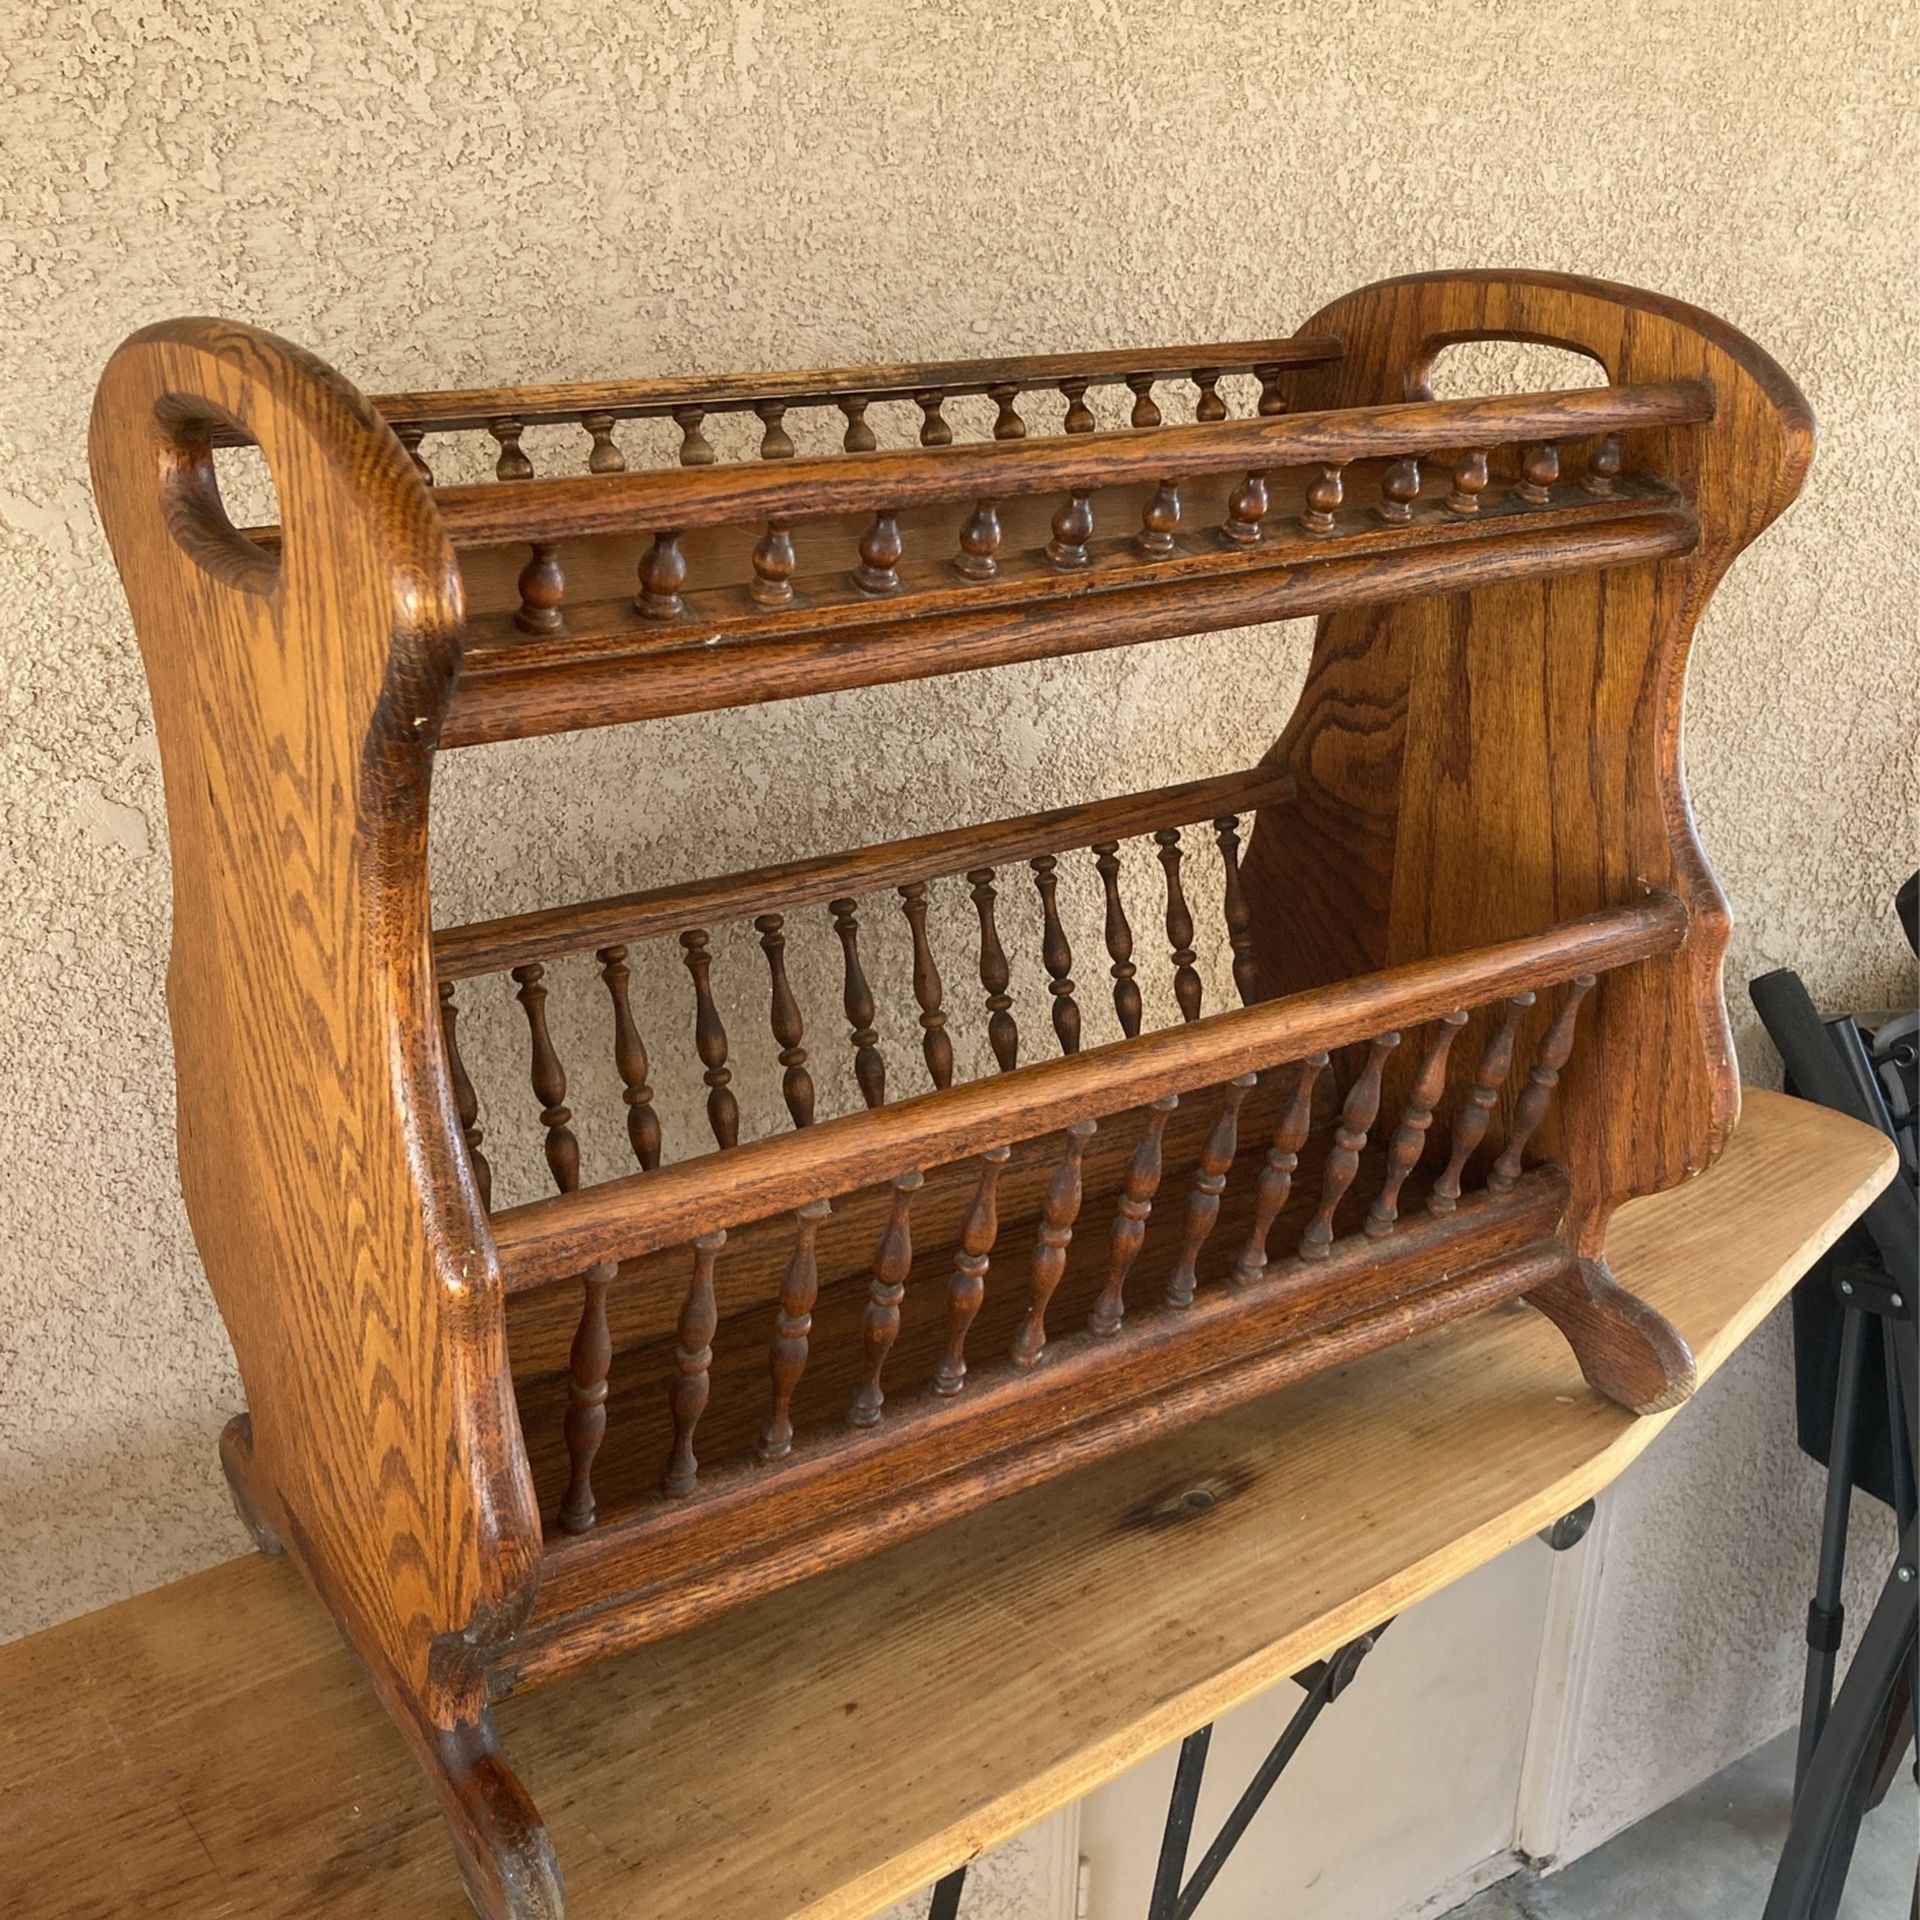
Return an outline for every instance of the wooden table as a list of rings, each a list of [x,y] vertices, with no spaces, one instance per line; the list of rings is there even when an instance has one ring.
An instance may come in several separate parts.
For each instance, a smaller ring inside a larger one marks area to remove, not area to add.
[[[777,1920],[865,1915],[1017,1831],[1496,1555],[1605,1487],[1674,1416],[1635,1420],[1584,1388],[1561,1337],[1518,1306],[1432,1334],[994,1508],[502,1709],[503,1732],[554,1834],[577,1920]],[[468,1914],[431,1799],[323,1613],[285,1562],[247,1557],[0,1650],[0,1913],[9,1916],[315,1916],[460,1920]],[[1609,1244],[1619,1278],[1672,1316],[1711,1375],[1892,1173],[1892,1145],[1850,1120],[1779,1096],[1752,1092],[1732,1149],[1708,1176],[1622,1211]]]

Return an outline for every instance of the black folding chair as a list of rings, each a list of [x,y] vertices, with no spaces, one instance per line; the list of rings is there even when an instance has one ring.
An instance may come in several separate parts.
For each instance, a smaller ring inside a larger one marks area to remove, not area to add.
[[[1879,1061],[1853,1016],[1823,1023],[1798,975],[1785,969],[1754,980],[1750,993],[1798,1094],[1884,1130],[1902,1150],[1900,1171],[1862,1216],[1862,1233],[1824,1271],[1839,1324],[1831,1355],[1831,1428],[1825,1451],[1829,1475],[1815,1588],[1808,1619],[1808,1652],[1794,1812],[1763,1920],[1833,1920],[1843,1893],[1862,1820],[1904,1755],[1920,1685],[1920,1522],[1916,1522],[1916,1429],[1920,1427],[1920,1185],[1915,1178],[1911,1102],[1899,1116],[1889,1106]],[[1836,1694],[1834,1682],[1844,1623],[1842,1593],[1852,1496],[1862,1468],[1863,1434],[1884,1435],[1884,1484],[1900,1529],[1897,1551],[1857,1653]],[[1884,1388],[1884,1425],[1868,1392],[1869,1353],[1877,1347]],[[1899,905],[1913,941],[1911,880]]]

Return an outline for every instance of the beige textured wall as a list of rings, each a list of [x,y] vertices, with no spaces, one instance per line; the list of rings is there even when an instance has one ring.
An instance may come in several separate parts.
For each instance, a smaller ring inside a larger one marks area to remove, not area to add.
[[[0,44],[0,263],[11,298],[0,338],[0,897],[5,900],[0,1210],[0,1632],[26,1630],[236,1551],[211,1451],[237,1386],[175,1195],[162,971],[168,925],[165,823],[141,673],[85,488],[84,425],[94,376],[125,331],[174,312],[224,312],[287,332],[371,388],[1250,335],[1283,330],[1348,286],[1408,268],[1505,262],[1592,271],[1695,299],[1753,332],[1805,385],[1824,427],[1809,494],[1720,593],[1698,650],[1688,749],[1703,832],[1737,909],[1736,1022],[1757,1065],[1739,982],[1759,966],[1796,962],[1831,1001],[1887,1001],[1907,979],[1885,902],[1912,846],[1914,548],[1902,533],[1915,428],[1915,52],[1901,9],[1839,4],[1374,5],[1093,0],[1067,14],[994,0],[915,8],[838,4],[474,5],[471,0],[15,5]],[[1046,798],[1236,765],[1276,726],[1300,637],[1284,632],[1170,646],[979,681],[795,704],[735,723],[679,722],[448,766],[443,876],[461,911],[867,832],[873,779],[903,827],[993,812],[1008,789]],[[1722,1432],[1779,1430],[1777,1363],[1714,1408]],[[1790,1632],[1799,1573],[1783,1559],[1739,1631]]]

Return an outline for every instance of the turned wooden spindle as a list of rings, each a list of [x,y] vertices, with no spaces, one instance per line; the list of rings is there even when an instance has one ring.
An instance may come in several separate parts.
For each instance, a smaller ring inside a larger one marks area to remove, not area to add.
[[[992,436],[996,440],[1015,440],[1026,438],[1027,428],[1016,407],[1019,390],[1016,386],[1002,384],[988,388],[988,395],[995,403],[997,410]]]
[[[581,426],[589,434],[591,443],[588,456],[589,473],[600,474],[626,471],[626,461],[614,439],[615,416],[605,412],[589,412],[581,415]]]
[[[517,585],[521,603],[513,619],[518,630],[537,635],[555,635],[565,631],[565,620],[561,610],[565,595],[565,578],[555,545],[546,541],[531,544],[530,557],[518,577]]]
[[[546,1014],[547,989],[544,983],[545,968],[537,962],[513,967],[511,976],[519,988],[516,997],[523,1008],[529,1029],[531,1086],[541,1105],[541,1123],[545,1131],[544,1152],[555,1186],[562,1192],[571,1192],[579,1185],[579,1146],[569,1124],[572,1116],[566,1104],[567,1077],[549,1033]]]
[[[1290,1198],[1301,1150],[1312,1127],[1314,1089],[1330,1058],[1320,1050],[1305,1057],[1295,1066],[1288,1102],[1277,1125],[1258,1181],[1254,1217],[1246,1243],[1237,1259],[1232,1277],[1234,1284],[1246,1286],[1260,1279],[1268,1268],[1268,1244],[1272,1228]]]
[[[873,1258],[863,1325],[863,1373],[848,1413],[849,1424],[867,1428],[879,1423],[884,1403],[882,1372],[888,1355],[898,1335],[905,1284],[912,1267],[911,1205],[925,1178],[919,1170],[910,1170],[893,1180],[889,1216]]]
[[[1380,520],[1389,524],[1406,524],[1411,522],[1421,485],[1421,472],[1417,458],[1407,456],[1395,461],[1386,469],[1381,481],[1381,497],[1375,510]]]
[[[717,1257],[727,1238],[723,1230],[698,1237],[693,1243],[694,1260],[692,1273],[677,1324],[674,1376],[669,1386],[669,1401],[674,1437],[661,1489],[671,1499],[689,1496],[697,1487],[698,1467],[693,1445],[697,1425],[708,1401],[713,1338],[719,1323],[713,1273]]]
[[[441,981],[438,990],[441,1012],[441,1028],[455,1108],[482,1208],[490,1211],[492,1183],[491,1167],[481,1149],[483,1131],[479,1123],[479,1103],[477,1093],[466,1070],[456,1040],[458,1010],[455,1001],[455,984],[451,981]]]
[[[1268,364],[1255,367],[1254,372],[1261,385],[1256,413],[1261,417],[1273,417],[1283,414],[1288,410],[1281,384],[1283,370],[1277,365]]]
[[[1341,466],[1323,465],[1305,490],[1305,510],[1299,517],[1299,523],[1308,533],[1327,534],[1337,530],[1336,516],[1344,501],[1343,472]]]
[[[679,544],[679,531],[657,531],[639,566],[640,592],[634,605],[643,617],[662,620],[676,620],[685,613],[685,604],[680,590],[685,584],[688,572],[687,562]]]
[[[1189,1194],[1180,1254],[1165,1287],[1166,1304],[1179,1310],[1191,1306],[1197,1292],[1197,1261],[1218,1220],[1222,1196],[1238,1147],[1238,1121],[1240,1109],[1258,1076],[1250,1072],[1232,1078],[1223,1090],[1222,1105],[1202,1149]]]
[[[786,973],[784,919],[779,913],[757,916],[753,923],[768,964],[770,980],[770,1025],[779,1049],[778,1058],[783,1071],[782,1095],[795,1127],[803,1128],[813,1123],[816,1092],[807,1064],[802,1014]]]
[[[755,403],[754,412],[762,423],[763,429],[758,456],[764,460],[793,459],[795,451],[794,443],[784,425],[787,403],[777,399],[765,399]]]
[[[695,928],[681,933],[680,942],[695,991],[695,1046],[704,1069],[703,1080],[708,1089],[706,1111],[718,1147],[726,1149],[738,1143],[739,1105],[731,1090],[727,1035],[711,990],[709,936],[707,930]]]
[[[1164,1135],[1169,1118],[1179,1103],[1178,1096],[1169,1094],[1154,1100],[1149,1107],[1147,1123],[1129,1160],[1116,1201],[1109,1242],[1110,1250],[1107,1278],[1088,1319],[1088,1332],[1108,1339],[1119,1331],[1125,1316],[1125,1281],[1143,1245],[1152,1205],[1162,1179]]]
[[[923,416],[919,434],[921,446],[945,446],[952,443],[953,435],[951,426],[942,413],[945,395],[939,391],[927,390],[914,395],[915,401]]]
[[[1436,1214],[1452,1213],[1458,1206],[1466,1165],[1486,1135],[1499,1093],[1510,1071],[1518,1025],[1536,997],[1530,992],[1522,992],[1504,1001],[1476,1068],[1474,1081],[1461,1100],[1453,1119],[1448,1163],[1436,1179],[1427,1199],[1428,1212]]]
[[[952,1084],[954,1057],[943,1004],[943,985],[928,936],[927,923],[928,907],[926,882],[915,881],[898,888],[910,933],[912,953],[912,982],[921,1024],[923,1055],[935,1090],[944,1090]]]
[[[1521,479],[1515,487],[1516,496],[1532,505],[1549,505],[1552,487],[1559,477],[1560,467],[1558,447],[1549,441],[1528,446],[1523,455]]]
[[[1157,428],[1162,422],[1161,411],[1153,399],[1154,376],[1150,374],[1129,375],[1125,383],[1135,397],[1130,416],[1130,426],[1139,429]]]
[[[859,543],[860,564],[851,574],[855,584],[864,592],[875,595],[891,594],[899,589],[901,582],[897,567],[903,551],[903,544],[894,510],[884,510],[877,513]]]
[[[1067,1251],[1083,1198],[1082,1162],[1087,1141],[1095,1134],[1098,1122],[1086,1118],[1067,1127],[1065,1153],[1046,1190],[1032,1261],[1029,1308],[1014,1338],[1011,1357],[1015,1367],[1026,1371],[1037,1364],[1047,1343],[1046,1312],[1066,1267]]]
[[[829,903],[829,909],[844,955],[844,1007],[854,1051],[856,1081],[867,1108],[879,1108],[885,1099],[885,1066],[876,1044],[875,1002],[858,953],[857,901],[842,897]]]
[[[1164,557],[1174,552],[1181,513],[1181,503],[1178,486],[1173,480],[1163,479],[1143,508],[1141,529],[1135,539],[1136,550],[1145,558]]]
[[[789,527],[783,522],[770,520],[761,539],[751,553],[753,577],[748,590],[756,603],[772,606],[790,603],[794,596],[792,577],[797,567],[797,556]]]
[[[1581,1004],[1595,985],[1595,975],[1587,974],[1572,980],[1560,1010],[1541,1041],[1525,1085],[1515,1102],[1507,1140],[1488,1175],[1487,1187],[1496,1194],[1510,1191],[1521,1176],[1525,1146],[1547,1115],[1561,1073],[1572,1050]]]
[[[1480,510],[1480,496],[1487,488],[1489,481],[1488,455],[1484,450],[1470,450],[1463,453],[1454,468],[1451,489],[1445,500],[1447,511],[1464,517]]]
[[[1232,977],[1243,1005],[1251,1005],[1258,997],[1258,969],[1251,926],[1251,915],[1244,888],[1240,864],[1239,817],[1230,814],[1217,817],[1213,822],[1223,865],[1223,909],[1232,957]]]
[[[1076,378],[1061,381],[1058,388],[1067,403],[1062,430],[1068,434],[1088,433],[1094,431],[1097,424],[1095,415],[1085,400],[1090,381]]]
[[[673,418],[683,434],[677,462],[684,467],[713,465],[717,458],[716,451],[703,432],[704,410],[692,407],[674,409]]]
[[[1200,1017],[1203,990],[1201,979],[1195,965],[1195,926],[1185,897],[1181,874],[1182,855],[1180,829],[1171,827],[1156,830],[1154,836],[1166,881],[1167,903],[1164,925],[1175,970],[1174,992],[1183,1021],[1192,1022]]]
[[[1370,1206],[1363,1230],[1371,1237],[1382,1237],[1392,1232],[1397,1220],[1400,1194],[1407,1178],[1420,1159],[1434,1115],[1434,1110],[1444,1092],[1447,1066],[1452,1044],[1469,1017],[1465,1011],[1454,1011],[1436,1023],[1424,1057],[1406,1099],[1399,1124],[1388,1149],[1382,1187]]]
[[[414,425],[395,425],[394,433],[407,453],[415,470],[429,487],[435,482],[432,470],[420,449],[425,437],[425,427]]]
[[[1104,937],[1109,956],[1115,1011],[1125,1038],[1137,1038],[1142,1027],[1143,1005],[1136,978],[1137,969],[1132,959],[1133,936],[1119,888],[1118,841],[1095,843],[1096,867],[1102,882],[1105,908]]]
[[[614,1052],[616,1068],[621,1080],[630,1148],[642,1170],[657,1168],[661,1157],[661,1124],[653,1106],[648,1055],[630,1008],[628,950],[624,945],[610,945],[596,950],[603,981],[609,993],[614,1018]]]
[[[986,1276],[998,1231],[997,1189],[999,1177],[1012,1151],[1002,1144],[983,1152],[975,1191],[961,1225],[954,1269],[948,1286],[947,1344],[935,1368],[934,1392],[949,1398],[962,1390],[966,1376],[965,1341],[984,1299]]]
[[[525,480],[535,476],[533,463],[520,444],[525,425],[517,419],[501,419],[490,423],[488,431],[500,448],[495,468],[497,480],[505,481]]]
[[[876,451],[877,439],[866,417],[869,401],[859,398],[847,397],[839,400],[838,405],[847,423],[843,437],[843,450],[849,453],[864,453]]]
[[[598,1509],[592,1485],[592,1471],[607,1428],[608,1377],[614,1352],[607,1308],[609,1287],[619,1271],[616,1260],[593,1264],[583,1278],[583,1308],[570,1349],[566,1409],[563,1420],[563,1438],[569,1460],[569,1478],[557,1513],[562,1529],[575,1535],[592,1530]]]
[[[831,1213],[831,1203],[823,1199],[804,1203],[795,1213],[795,1238],[781,1281],[769,1358],[771,1406],[763,1426],[758,1450],[761,1460],[784,1458],[791,1450],[793,1437],[791,1404],[807,1365],[813,1310],[820,1289],[816,1242],[819,1223]]]
[[[1357,1175],[1361,1153],[1379,1113],[1382,1077],[1387,1057],[1400,1040],[1399,1032],[1389,1032],[1371,1040],[1365,1065],[1349,1089],[1323,1170],[1318,1208],[1303,1235],[1297,1252],[1304,1261],[1327,1257],[1333,1239],[1335,1214]]]
[[[562,1433],[569,1452],[570,1474],[561,1512],[562,1525],[580,1532],[593,1525],[595,1506],[591,1488],[591,1470],[605,1427],[606,1374],[611,1362],[611,1340],[606,1325],[606,1292],[618,1263],[598,1263],[585,1275],[582,1313],[570,1354],[568,1406]],[[565,1194],[579,1185],[580,1155],[566,1100],[567,1077],[548,1030],[543,966],[534,962],[511,970],[530,1031],[530,1080],[541,1107],[545,1156],[556,1188]]]
[[[959,539],[962,552],[950,562],[955,572],[970,580],[984,580],[994,577],[999,570],[996,556],[1002,540],[1002,528],[994,502],[981,500],[963,524]]]
[[[1614,494],[1623,463],[1621,442],[1617,436],[1610,434],[1601,438],[1589,453],[1580,483],[1584,491],[1595,497],[1607,497]]]
[[[1209,423],[1223,420],[1228,417],[1228,407],[1217,391],[1221,371],[1213,369],[1195,369],[1191,376],[1197,390],[1195,414],[1196,422]]]
[[[1071,977],[1071,948],[1059,914],[1057,899],[1057,857],[1047,853],[1030,860],[1043,915],[1042,960],[1047,973],[1052,1001],[1052,1022],[1063,1053],[1069,1055],[1079,1052],[1081,1021]]]
[[[1053,516],[1051,527],[1052,536],[1044,551],[1049,564],[1061,570],[1077,569],[1089,565],[1091,557],[1088,545],[1094,530],[1094,518],[1090,494],[1074,493]]]
[[[1263,523],[1270,506],[1266,472],[1261,471],[1248,472],[1241,484],[1231,492],[1227,507],[1227,518],[1221,529],[1223,536],[1234,545],[1249,546],[1260,543],[1264,537]]]
[[[996,926],[995,869],[982,866],[966,873],[980,922],[980,950],[979,977],[985,990],[989,1042],[1000,1072],[1010,1071],[1017,1065],[1018,1043],[1017,1023],[1011,1011],[1010,968]]]

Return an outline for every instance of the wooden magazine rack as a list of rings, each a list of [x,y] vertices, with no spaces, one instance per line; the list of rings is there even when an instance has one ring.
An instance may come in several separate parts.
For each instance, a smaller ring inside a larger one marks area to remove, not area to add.
[[[558,1916],[562,1881],[537,1812],[496,1742],[489,1704],[1166,1430],[1466,1313],[1524,1296],[1559,1324],[1596,1389],[1640,1411],[1671,1406],[1693,1383],[1685,1343],[1606,1271],[1609,1212],[1707,1166],[1739,1105],[1719,977],[1728,919],[1688,816],[1678,739],[1686,649],[1718,575],[1796,493],[1812,450],[1808,409],[1776,365],[1721,321],[1662,298],[1560,275],[1452,273],[1382,283],[1332,304],[1291,339],[1160,351],[366,398],[308,354],[253,329],[198,319],[138,333],[108,366],[93,416],[94,482],[146,660],[165,768],[175,879],[172,1009],[184,1193],[249,1396],[223,1450],[242,1513],[312,1578],[438,1789],[472,1900],[488,1916]],[[1244,772],[477,924],[434,928],[425,861],[435,751],[1049,657],[1309,613],[1321,616],[1304,695],[1263,763]],[[517,998],[550,1196],[494,1206],[489,1155],[515,1094],[462,1060],[455,1019],[482,994]],[[631,1171],[588,1179],[547,999],[567,977],[596,993],[620,1085]],[[1607,386],[1436,402],[1426,376],[1443,347],[1480,338],[1548,342],[1597,359]],[[265,457],[282,523],[239,531],[222,505],[215,450],[241,443]],[[914,1046],[886,1049],[871,932],[883,910],[904,926]],[[800,928],[836,942],[836,1007],[804,1004],[786,949]],[[678,943],[686,999],[664,1006],[631,990],[645,942]],[[653,1079],[697,1072],[707,1138],[674,1137]],[[671,421],[680,464],[630,471],[616,427]],[[490,435],[497,480],[435,486],[441,448]],[[779,1105],[744,1111],[735,1067],[758,1048],[777,1054]],[[536,475],[528,434],[568,426],[586,471]],[[1037,920],[1038,1007],[1020,1005],[1014,891]],[[708,428],[755,416],[759,458],[717,459]],[[744,922],[758,969],[754,1038],[735,1007]],[[992,403],[991,440],[955,433],[962,395]],[[838,450],[800,458],[791,429],[826,419]],[[914,419],[911,446],[884,449],[869,410]],[[1098,916],[1097,971],[1062,897]],[[1163,424],[1157,395],[1191,395],[1191,424]],[[1230,977],[1207,1000],[1204,952],[1217,943]]]

